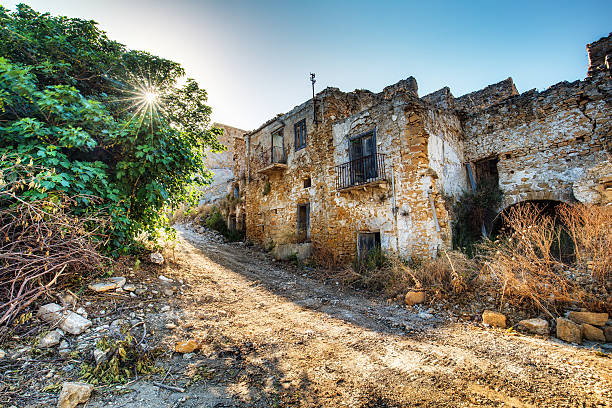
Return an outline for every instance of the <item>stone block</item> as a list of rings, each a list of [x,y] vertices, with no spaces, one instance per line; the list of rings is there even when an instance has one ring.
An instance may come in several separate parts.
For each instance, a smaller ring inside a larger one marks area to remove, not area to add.
[[[582,333],[581,326],[575,323],[570,320],[563,318],[557,318],[556,323],[557,325],[556,330],[557,338],[567,342],[579,344],[583,343],[582,342]]]
[[[182,353],[190,353],[194,351],[198,348],[198,344],[195,340],[191,339],[186,341],[181,342],[177,342],[175,345],[175,352]]]
[[[91,284],[88,285],[88,288],[96,292],[103,292],[112,290],[123,287],[126,282],[126,277],[112,277],[104,281]]]
[[[295,255],[300,260],[304,260],[312,256],[312,243],[298,243],[296,244],[277,244],[273,251],[273,255],[276,259],[283,260],[291,259],[290,258]]]
[[[41,306],[38,312],[38,317],[44,321],[53,324],[59,324],[59,327],[64,331],[74,335],[80,334],[90,327],[91,327],[92,323],[91,321],[71,311],[65,310],[60,306],[54,303],[51,303],[46,305]]]
[[[568,318],[574,322],[580,324],[589,324],[595,326],[604,326],[608,319],[608,313],[577,312],[573,311],[569,313]]]
[[[601,342],[605,342],[606,340],[603,330],[589,324],[582,324],[581,328],[582,332],[582,337],[587,340]]]
[[[483,324],[495,327],[502,328],[506,328],[506,316],[503,314],[495,311],[485,310],[482,315]]]
[[[59,344],[60,341],[63,335],[62,331],[58,329],[57,329],[50,332],[41,339],[38,346],[41,348],[47,348],[52,347],[58,344]]]
[[[607,342],[612,343],[612,326],[606,326],[604,330],[604,335],[606,339]]]
[[[549,325],[547,321],[543,319],[538,318],[529,319],[523,320],[519,322],[518,327],[526,331],[534,334],[543,335],[549,335]]]
[[[425,292],[423,291],[409,291],[405,296],[404,300],[406,305],[412,306],[416,304],[419,304],[425,302],[426,296]]]

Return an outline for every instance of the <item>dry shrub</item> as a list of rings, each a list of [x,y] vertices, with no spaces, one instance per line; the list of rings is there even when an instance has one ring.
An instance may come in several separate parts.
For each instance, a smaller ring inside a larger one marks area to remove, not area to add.
[[[589,269],[594,279],[603,284],[609,284],[612,279],[612,206],[576,205],[577,206],[561,205],[559,211],[560,216],[574,244],[576,265],[585,268]]]
[[[416,288],[433,288],[440,289],[447,292],[461,293],[468,289],[469,284],[474,275],[476,267],[475,262],[459,251],[444,251],[435,258],[427,258],[415,260],[408,265],[399,264],[411,278]]]
[[[104,258],[97,251],[104,237],[97,235],[106,223],[104,218],[84,215],[77,217],[68,214],[68,209],[74,201],[67,198],[48,201],[24,202],[13,195],[12,198],[18,202],[14,206],[0,208],[0,300],[0,334],[8,324],[22,311],[37,299],[71,277],[79,276],[98,267]],[[4,192],[5,197],[11,194]]]
[[[315,242],[313,245],[312,257],[315,264],[320,268],[327,271],[331,271],[337,268],[342,264],[335,251],[333,251],[331,245],[322,245]]]
[[[606,232],[600,231],[606,226],[600,222],[610,219],[602,216],[595,219],[596,224],[587,219],[593,214],[602,215],[598,209],[582,206],[563,206],[561,212],[563,221],[569,221],[565,226],[559,225],[555,218],[544,214],[532,204],[514,206],[503,219],[511,232],[496,241],[483,244],[485,251],[485,265],[490,281],[500,291],[502,298],[516,305],[525,306],[525,302],[543,311],[553,318],[553,313],[560,314],[559,308],[569,303],[592,305],[598,303],[594,292],[584,289],[594,284],[593,279],[579,263],[568,265],[561,261],[560,252],[554,252],[559,245],[566,230],[579,245],[580,253],[576,258],[593,260],[595,278],[605,276],[605,270],[609,274],[611,249],[610,244],[610,227]]]
[[[327,277],[333,279],[346,286],[356,287],[383,294],[388,297],[393,297],[404,294],[408,291],[414,289],[428,289],[444,292],[462,293],[467,289],[476,269],[476,263],[463,254],[457,251],[444,251],[436,258],[415,258],[410,261],[403,260],[396,255],[377,250],[372,253],[368,258],[359,263],[355,262],[353,266],[346,266],[339,270],[328,270]]]

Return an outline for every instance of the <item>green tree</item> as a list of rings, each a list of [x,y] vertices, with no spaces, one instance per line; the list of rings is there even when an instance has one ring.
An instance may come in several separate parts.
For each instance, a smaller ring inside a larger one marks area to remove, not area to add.
[[[211,180],[203,162],[205,146],[217,152],[225,148],[216,139],[223,131],[210,125],[211,108],[206,104],[207,94],[190,78],[180,87],[185,72],[179,64],[141,51],[133,51],[110,39],[92,21],[41,14],[22,4],[14,13],[0,6],[0,187],[12,185],[16,197],[0,196],[0,206],[12,205],[15,199],[28,200],[60,199],[64,196],[76,197],[76,205],[70,210],[76,214],[102,212],[112,218],[108,232],[108,248],[114,251],[128,249],[135,235],[143,231],[153,234],[165,224],[164,207],[195,200],[198,186]],[[14,171],[19,163],[28,163],[27,177],[20,171]]]

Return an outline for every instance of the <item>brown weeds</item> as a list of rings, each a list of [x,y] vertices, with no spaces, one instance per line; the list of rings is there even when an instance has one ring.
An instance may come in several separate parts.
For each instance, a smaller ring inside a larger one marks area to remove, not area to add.
[[[97,248],[101,243],[101,237],[95,234],[104,224],[104,219],[85,216],[76,217],[68,215],[64,210],[71,201],[66,198],[52,202],[48,201],[26,202],[12,196],[18,202],[15,206],[0,208],[0,333],[22,311],[38,298],[46,294],[61,282],[72,276],[79,276],[98,267],[104,258],[98,253]]]
[[[581,206],[562,206],[560,210],[562,225],[554,217],[544,214],[533,205],[527,204],[513,207],[503,218],[510,231],[497,241],[484,243],[486,270],[489,274],[484,278],[491,281],[501,294],[502,299],[524,307],[526,302],[552,316],[561,314],[559,308],[571,303],[585,305],[598,303],[595,291],[586,289],[598,284],[593,279],[598,281],[601,289],[602,283],[610,277],[612,249],[610,245],[610,208]],[[567,254],[562,253],[562,234],[570,234],[577,250],[573,254],[577,262],[567,264]],[[592,263],[592,277],[585,267],[588,261]]]

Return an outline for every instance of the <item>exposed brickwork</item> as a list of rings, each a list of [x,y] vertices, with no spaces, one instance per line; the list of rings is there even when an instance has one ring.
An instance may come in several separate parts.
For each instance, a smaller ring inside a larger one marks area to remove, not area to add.
[[[317,95],[316,113],[310,100],[270,120],[235,144],[235,178],[244,180],[243,201],[235,213],[246,213],[247,238],[262,244],[295,242],[307,238],[298,232],[298,205],[309,203],[310,235],[315,255],[326,254],[339,262],[348,262],[357,255],[358,233],[379,232],[381,247],[405,255],[434,255],[438,249],[451,246],[451,218],[445,207],[444,196],[456,197],[469,187],[465,164],[492,157],[498,160],[499,183],[505,194],[504,205],[532,199],[551,199],[574,202],[573,186],[583,174],[589,174],[589,183],[596,184],[605,177],[606,166],[601,166],[610,155],[612,81],[604,72],[583,81],[560,83],[543,92],[530,91],[519,95],[511,78],[456,99],[448,89],[444,88],[422,98],[418,97],[416,80],[411,77],[386,88],[378,94],[363,90],[346,93],[329,87]],[[375,130],[376,153],[384,156],[384,178],[382,164],[376,167],[376,180],[357,188],[337,189],[336,167],[348,162],[351,139]],[[271,159],[273,132],[282,136],[286,159],[276,164]],[[305,148],[295,149],[295,123],[306,120],[307,143]],[[600,60],[602,44],[589,46],[593,60]],[[580,196],[589,197],[588,183],[582,183]],[[306,178],[311,179],[311,187],[303,187]]]

